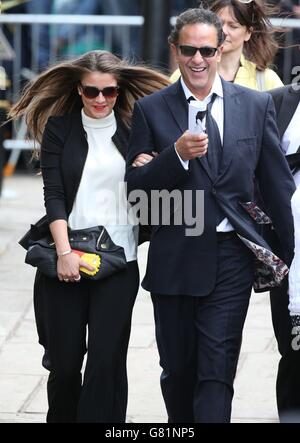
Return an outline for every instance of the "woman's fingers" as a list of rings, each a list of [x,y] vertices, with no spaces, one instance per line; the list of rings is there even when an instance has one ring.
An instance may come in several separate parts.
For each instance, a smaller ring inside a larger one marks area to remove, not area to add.
[[[132,164],[132,166],[137,167],[143,166],[152,161],[154,157],[155,157],[159,154],[154,151],[152,151],[153,156],[145,153],[139,154],[134,160]]]
[[[89,271],[94,271],[95,269],[94,267],[85,261],[83,260],[79,260],[81,261],[79,263],[80,267],[82,267],[88,270]]]

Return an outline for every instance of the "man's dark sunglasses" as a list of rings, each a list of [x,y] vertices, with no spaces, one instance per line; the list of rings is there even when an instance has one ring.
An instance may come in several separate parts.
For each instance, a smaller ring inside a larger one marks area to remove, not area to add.
[[[182,55],[188,57],[194,57],[198,50],[203,58],[210,58],[214,56],[218,48],[217,48],[206,46],[198,48],[192,46],[184,45],[180,45],[179,48]]]
[[[96,87],[92,86],[87,86],[81,85],[82,91],[84,95],[86,98],[93,99],[97,97],[100,93],[101,92],[104,97],[107,98],[113,98],[117,97],[118,94],[120,89],[118,86],[114,86],[106,87],[101,90]]]

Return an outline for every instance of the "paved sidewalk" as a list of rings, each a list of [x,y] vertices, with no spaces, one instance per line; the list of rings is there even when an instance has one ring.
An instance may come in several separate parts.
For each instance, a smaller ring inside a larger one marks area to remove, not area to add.
[[[42,202],[42,186],[40,176],[17,175],[4,180],[4,194],[0,199],[0,422],[18,423],[23,422],[44,422],[47,408],[46,393],[47,371],[41,367],[42,349],[37,342],[32,303],[32,290],[34,269],[24,264],[24,251],[16,242],[28,228],[30,223],[35,221],[44,214]],[[235,398],[233,406],[233,422],[278,422],[275,399],[275,375],[279,357],[272,331],[268,294],[253,294],[246,324],[243,343],[235,386]],[[159,380],[160,371],[154,333],[152,306],[148,294],[141,289],[134,309],[133,324],[128,357],[129,389],[128,422],[141,423],[155,423],[166,422],[166,415],[160,391]],[[139,251],[139,260],[142,277],[146,261],[147,246],[143,245]]]

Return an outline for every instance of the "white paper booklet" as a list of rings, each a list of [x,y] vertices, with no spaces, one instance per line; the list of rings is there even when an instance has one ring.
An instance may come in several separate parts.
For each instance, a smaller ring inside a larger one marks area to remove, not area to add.
[[[199,101],[193,101],[189,104],[188,121],[188,128],[191,133],[196,134],[202,133],[205,132],[205,126],[201,120],[198,113],[200,111],[206,111],[206,104],[203,103]]]

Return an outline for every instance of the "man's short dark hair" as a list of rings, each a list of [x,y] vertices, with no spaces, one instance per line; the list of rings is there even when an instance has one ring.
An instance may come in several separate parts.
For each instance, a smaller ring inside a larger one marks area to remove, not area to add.
[[[186,25],[199,24],[206,24],[215,27],[217,32],[218,42],[218,48],[224,42],[225,38],[222,28],[222,22],[216,14],[209,10],[201,8],[196,8],[192,9],[189,9],[180,14],[177,18],[176,23],[170,34],[168,40],[169,44],[177,45],[179,40],[179,36],[182,28]]]

